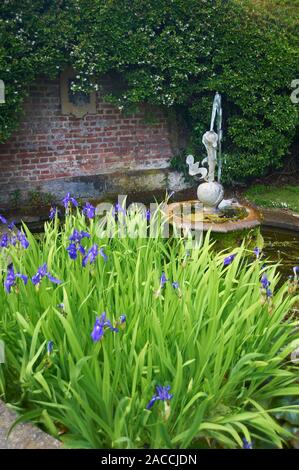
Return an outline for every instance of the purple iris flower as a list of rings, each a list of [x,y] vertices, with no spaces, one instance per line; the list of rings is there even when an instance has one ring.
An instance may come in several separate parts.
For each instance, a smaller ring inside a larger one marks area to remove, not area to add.
[[[83,238],[90,238],[90,234],[89,233],[85,231],[81,231],[80,234],[80,240]]]
[[[89,219],[93,219],[95,216],[95,207],[91,204],[88,202],[86,202],[85,206],[83,208],[83,214],[89,218]]]
[[[119,331],[118,328],[114,327],[113,326],[110,320],[108,320],[110,319],[106,320],[104,326],[106,326],[112,331],[118,332]]]
[[[175,282],[172,282],[172,287],[175,289],[179,289],[179,283],[177,281],[173,281]]]
[[[112,212],[112,214],[115,218],[115,215],[120,213],[120,212],[124,215],[126,215],[126,210],[120,205],[122,204],[116,203],[113,207]]]
[[[49,273],[47,269],[47,265],[45,262],[43,265],[38,268],[37,273],[33,276],[31,280],[34,285],[38,285],[44,277],[47,277],[52,283],[56,284],[60,284],[62,281],[56,278]]]
[[[162,274],[160,278],[160,282],[161,288],[163,288],[168,280],[166,277],[165,273],[163,271]]]
[[[67,250],[69,254],[70,258],[75,260],[77,257],[77,250],[79,250],[82,255],[85,255],[85,251],[84,247],[80,244],[82,238],[90,238],[90,234],[87,232],[83,231],[79,231],[75,228],[72,234],[69,238],[69,239],[72,243],[68,246]]]
[[[297,276],[299,273],[299,266],[297,266],[293,268],[294,276],[296,279],[297,277]]]
[[[45,263],[39,267],[37,272],[43,277],[46,276],[47,272],[47,264]]]
[[[156,393],[149,402],[146,407],[148,410],[151,409],[155,402],[159,400],[164,401],[168,401],[172,399],[173,395],[174,394],[170,394],[169,391],[171,387],[169,386],[165,386],[165,387],[158,385],[156,387]]]
[[[75,243],[71,243],[67,248],[66,250],[67,250],[69,255],[71,259],[75,260],[77,257],[77,247]]]
[[[53,351],[54,342],[51,340],[47,342],[47,352],[49,356]]]
[[[26,285],[28,281],[28,277],[26,275],[19,273],[15,273],[14,268],[12,264],[11,263],[8,267],[6,281],[5,279],[4,285],[6,292],[9,293],[11,292],[11,288],[16,285],[16,278],[21,278],[23,281],[25,285]]]
[[[267,275],[264,273],[262,276],[261,280],[261,284],[264,289],[265,289],[269,288],[270,284],[271,284],[269,280],[268,279]]]
[[[150,209],[146,209],[146,214],[145,212],[146,220],[149,222],[151,218],[151,214]]]
[[[273,295],[273,293],[269,287],[267,287],[266,290],[266,296],[267,298],[271,298]]]
[[[96,342],[100,341],[103,337],[105,332],[105,328],[106,326],[111,330],[117,332],[118,332],[118,329],[113,327],[110,321],[106,319],[106,312],[103,312],[100,317],[97,317],[91,335],[92,341]]]
[[[17,234],[14,233],[16,232],[11,232],[9,235],[9,244],[13,246],[16,246],[17,242],[19,241],[22,246],[22,236],[23,235],[26,236],[21,232],[19,230]],[[23,234],[21,235],[19,234]],[[25,243],[26,245],[26,242]]]
[[[78,251],[80,251],[80,253],[84,256],[86,252],[84,247],[80,244],[78,246]]]
[[[75,243],[80,243],[83,237],[84,238],[90,238],[90,234],[88,232],[84,231],[79,231],[76,229],[75,228],[72,234],[69,238],[69,240]]]
[[[90,234],[88,232],[82,231],[78,231],[76,228],[68,239],[72,242],[67,249],[67,250],[69,254],[70,258],[75,260],[77,257],[77,251],[80,251],[81,255],[85,255],[85,251],[84,247],[80,244],[82,238],[90,238]]]
[[[120,315],[119,320],[119,321],[116,322],[116,326],[120,326],[123,329],[125,326],[126,320],[126,316],[127,315],[124,314]]]
[[[65,208],[68,209],[69,205],[74,205],[72,206],[78,207],[78,203],[76,199],[71,196],[69,192],[68,192],[62,201]]]
[[[8,269],[6,280],[5,279],[4,285],[6,292],[9,293],[11,292],[11,288],[15,285],[16,279],[13,266],[10,266]]]
[[[38,273],[36,274],[31,278],[32,282],[34,285],[38,285],[40,282],[42,278]]]
[[[227,256],[224,260],[224,266],[228,266],[229,265],[232,263],[236,256],[236,254],[234,254]]]
[[[106,316],[105,312],[101,315],[100,319],[98,316],[96,319],[93,329],[92,334],[91,332],[91,337],[94,342],[97,342],[103,338],[104,334],[104,325]]]
[[[80,232],[76,229],[74,229],[73,233],[70,235],[69,240],[76,243],[79,243],[81,239]]]
[[[54,206],[55,207],[51,207],[49,215],[49,219],[52,220],[54,219],[57,214],[58,217],[59,212],[58,208]]]
[[[15,234],[13,232],[10,237],[10,240],[9,241],[12,246],[15,246],[17,242],[17,238]]]
[[[46,274],[47,277],[52,283],[57,284],[61,284],[62,281],[53,276],[49,273]]]
[[[243,449],[253,449],[253,446],[251,442],[249,442],[244,438],[242,439],[243,443]]]
[[[7,224],[7,219],[3,216],[0,214],[0,222],[3,224]]]
[[[27,249],[29,246],[29,242],[26,237],[24,233],[20,231],[18,231],[17,237],[21,245],[24,249]]]
[[[7,248],[10,242],[9,237],[7,233],[3,233],[0,239],[0,247],[5,248]]]
[[[105,253],[103,248],[100,248],[99,252],[100,254],[103,258],[106,263],[108,259],[108,257]]]
[[[257,247],[255,247],[253,251],[256,256],[257,260],[259,258],[261,254],[261,250]]]
[[[8,223],[8,225],[7,225],[9,229],[9,230],[13,230],[15,227],[15,221],[11,221],[13,222]]]
[[[85,267],[89,261],[90,265],[91,264],[93,263],[98,255],[98,247],[95,243],[88,251],[86,255],[84,257],[82,261],[82,266]]]
[[[28,281],[28,276],[24,274],[18,273],[16,273],[16,277],[21,278],[26,286],[27,283]]]

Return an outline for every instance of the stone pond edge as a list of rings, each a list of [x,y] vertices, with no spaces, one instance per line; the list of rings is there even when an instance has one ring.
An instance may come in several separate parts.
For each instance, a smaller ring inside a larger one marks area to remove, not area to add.
[[[10,434],[7,438],[7,434],[10,428],[18,416],[14,412],[10,411],[6,404],[0,400],[0,449],[57,449],[62,448],[62,443],[29,422],[17,424]]]

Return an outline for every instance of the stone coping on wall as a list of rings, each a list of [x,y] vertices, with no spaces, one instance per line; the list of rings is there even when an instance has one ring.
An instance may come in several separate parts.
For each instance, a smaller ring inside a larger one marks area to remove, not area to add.
[[[36,197],[42,198],[44,194],[54,202],[61,201],[67,192],[83,200],[102,200],[116,194],[127,195],[133,194],[139,192],[147,193],[152,192],[154,197],[156,191],[181,191],[193,185],[186,182],[182,174],[170,168],[147,168],[127,171],[118,171],[111,173],[103,173],[46,180],[44,182],[34,186],[24,182],[14,189],[19,190],[19,199],[18,204],[21,207],[27,204],[29,193],[34,191]],[[12,207],[13,192],[9,193],[8,189],[4,184],[0,190],[0,211]]]
[[[267,209],[263,208],[261,209],[263,217],[262,225],[266,226],[288,230],[299,232],[299,214],[290,211],[286,211],[281,209]]]
[[[35,426],[29,423],[23,423],[16,425],[16,426],[7,438],[7,434],[11,426],[18,416],[8,409],[6,405],[0,400],[0,449],[58,449],[62,447],[61,443]]]

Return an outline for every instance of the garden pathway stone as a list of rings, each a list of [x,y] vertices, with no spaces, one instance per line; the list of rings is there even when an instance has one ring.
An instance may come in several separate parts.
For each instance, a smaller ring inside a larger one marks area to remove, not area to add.
[[[0,449],[57,449],[61,447],[61,443],[60,442],[33,425],[28,423],[23,423],[16,426],[7,439],[7,433],[11,425],[16,419],[16,414],[10,411],[4,403],[0,400]]]

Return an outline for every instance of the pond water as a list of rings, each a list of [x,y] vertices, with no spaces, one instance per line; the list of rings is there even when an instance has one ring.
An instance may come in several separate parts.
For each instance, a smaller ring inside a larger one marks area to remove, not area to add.
[[[293,266],[299,266],[299,231],[284,230],[262,225],[261,230],[265,243],[263,251],[265,257],[274,263],[280,263],[280,267],[279,269],[282,275],[282,280],[293,274]],[[172,196],[170,202],[178,202],[191,200],[195,198],[195,192],[193,188],[177,192]],[[152,193],[138,193],[130,195],[127,200],[128,205],[132,202],[141,202],[148,204],[153,201]],[[161,191],[155,195],[158,202],[165,200],[165,192]],[[228,198],[236,196],[233,194],[228,194]]]
[[[274,263],[278,262],[282,264],[279,269],[283,276],[287,277],[293,274],[292,270],[294,266],[299,266],[299,232],[285,230],[267,227],[263,226],[261,229],[265,244],[263,252],[265,256]]]

